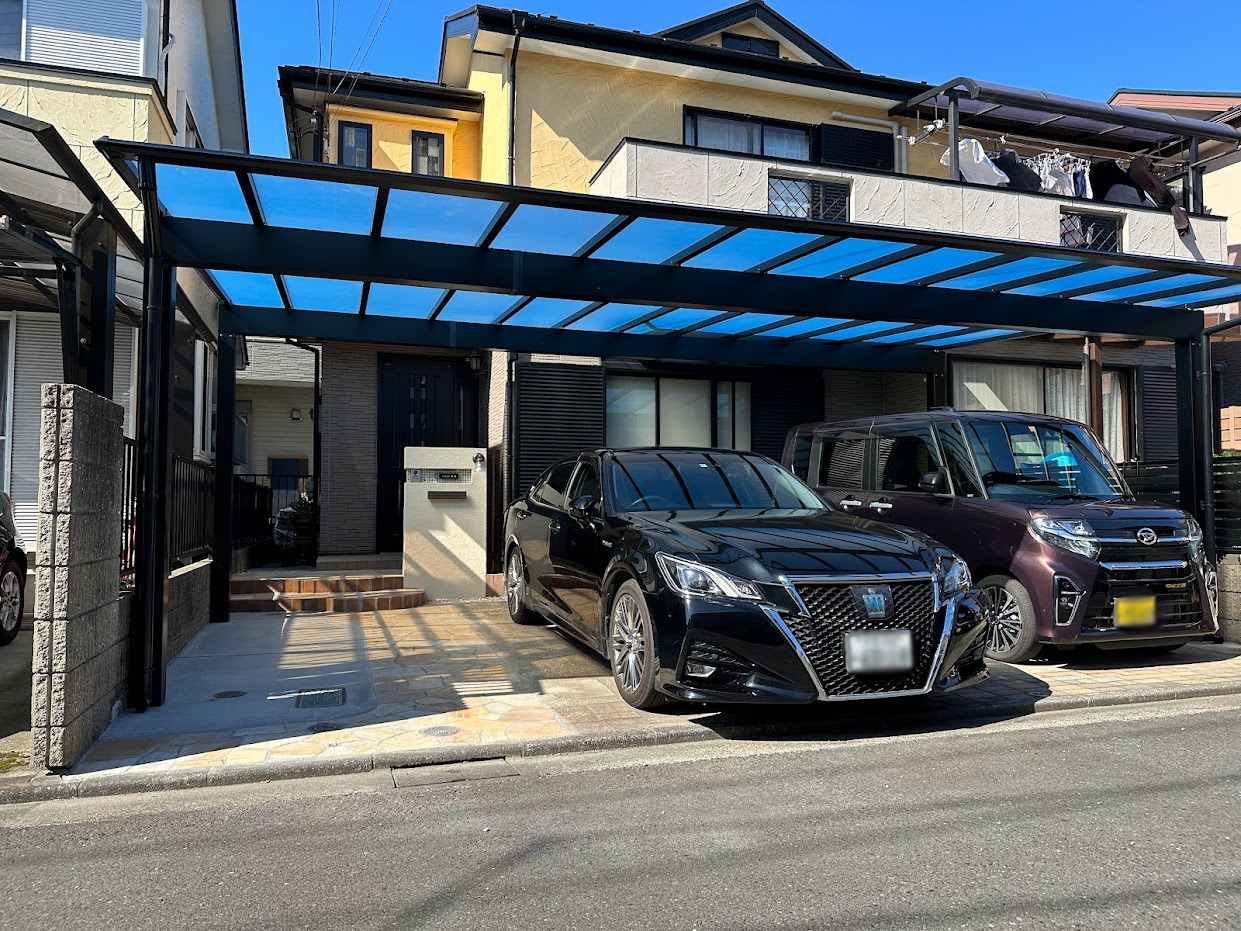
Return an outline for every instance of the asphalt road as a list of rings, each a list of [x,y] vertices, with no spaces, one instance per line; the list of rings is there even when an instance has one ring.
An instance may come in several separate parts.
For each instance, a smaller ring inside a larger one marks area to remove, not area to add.
[[[875,737],[835,742],[714,743],[516,761],[509,777],[503,764],[476,766],[479,781],[397,788],[388,774],[0,807],[0,928],[307,929],[740,929],[1191,928],[1241,928],[1241,753],[1241,699],[1224,699],[1053,714],[932,734]],[[426,770],[401,774],[401,781],[442,777]]]

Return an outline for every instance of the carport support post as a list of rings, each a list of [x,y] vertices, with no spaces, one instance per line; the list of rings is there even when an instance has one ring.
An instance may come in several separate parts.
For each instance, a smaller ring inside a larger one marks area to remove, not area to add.
[[[1198,450],[1200,459],[1203,507],[1200,521],[1202,525],[1206,558],[1214,564],[1216,558],[1216,535],[1214,480],[1213,460],[1214,456],[1214,431],[1216,410],[1210,333],[1204,333],[1197,342],[1198,358],[1197,372],[1198,388],[1198,402],[1197,407],[1199,438]]]
[[[1189,340],[1182,339],[1175,342],[1175,372],[1177,392],[1178,427],[1178,467],[1181,507],[1201,521],[1205,520],[1200,495],[1200,479],[1204,472],[1202,456],[1202,446],[1198,441],[1198,399],[1194,343]]]
[[[1085,402],[1088,427],[1102,438],[1104,431],[1103,392],[1103,369],[1101,340],[1098,336],[1085,337],[1084,346],[1084,362],[1083,371]]]
[[[232,531],[235,440],[236,338],[233,334],[219,335],[217,350],[217,395],[215,480],[213,558],[211,570],[210,620],[214,623],[227,622],[229,618],[230,587],[232,562]]]

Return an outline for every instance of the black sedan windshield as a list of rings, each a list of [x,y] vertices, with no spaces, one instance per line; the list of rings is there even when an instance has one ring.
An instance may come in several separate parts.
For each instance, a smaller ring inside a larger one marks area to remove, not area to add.
[[[670,451],[666,452],[620,452],[615,455],[608,471],[611,496],[617,511],[640,511],[724,509],[822,509],[826,506],[810,489],[781,467],[758,456],[728,452]]]

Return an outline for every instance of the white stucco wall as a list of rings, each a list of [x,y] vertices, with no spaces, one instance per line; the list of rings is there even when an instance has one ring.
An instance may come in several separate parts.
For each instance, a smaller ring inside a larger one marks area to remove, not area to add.
[[[1059,244],[1061,209],[1122,216],[1125,253],[1222,263],[1226,257],[1225,219],[1217,217],[1193,217],[1191,235],[1183,239],[1176,234],[1171,217],[1162,211],[1126,209],[1113,205],[1076,199],[1033,195],[1001,189],[939,182],[908,176],[857,172],[711,152],[685,147],[626,142],[591,184],[591,193],[766,213],[768,209],[768,180],[770,175],[844,182],[851,186],[850,221],[911,229],[932,230],[1036,243]]]

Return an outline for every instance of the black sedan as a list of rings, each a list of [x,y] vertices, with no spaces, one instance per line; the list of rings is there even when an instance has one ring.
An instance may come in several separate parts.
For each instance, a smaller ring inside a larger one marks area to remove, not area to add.
[[[973,590],[964,561],[922,534],[834,512],[797,478],[766,457],[737,451],[654,448],[594,451],[560,461],[543,474],[526,495],[509,506],[505,523],[506,595],[510,616],[520,624],[551,620],[608,658],[620,694],[634,707],[649,709],[669,701],[791,703],[916,695],[968,685],[987,678],[983,657],[991,606]]]
[[[12,502],[7,494],[0,494],[0,645],[8,644],[15,639],[22,625],[24,584],[27,570],[27,559],[21,537],[15,526]]]

